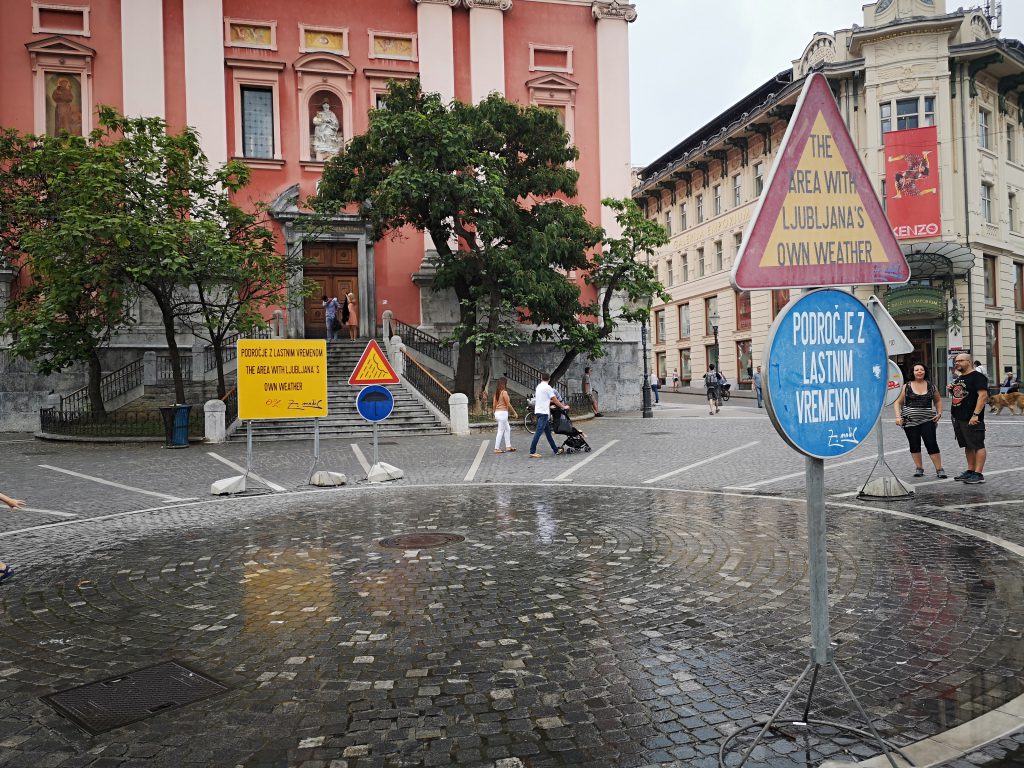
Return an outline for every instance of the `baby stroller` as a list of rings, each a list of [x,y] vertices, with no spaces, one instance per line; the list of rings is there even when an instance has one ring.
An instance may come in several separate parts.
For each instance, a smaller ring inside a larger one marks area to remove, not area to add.
[[[556,434],[568,436],[559,449],[559,453],[570,454],[584,452],[590,452],[591,448],[587,442],[584,433],[573,426],[567,412],[563,411],[554,419],[554,431]]]

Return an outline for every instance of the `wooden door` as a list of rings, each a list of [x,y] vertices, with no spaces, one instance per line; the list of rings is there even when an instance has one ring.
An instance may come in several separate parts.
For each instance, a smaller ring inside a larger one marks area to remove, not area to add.
[[[358,294],[357,250],[355,243],[306,243],[303,248],[308,261],[305,270],[306,279],[315,283],[317,288],[305,301],[305,338],[324,338],[326,334],[325,315],[321,296],[338,297],[339,303],[344,304],[342,297],[348,293]]]

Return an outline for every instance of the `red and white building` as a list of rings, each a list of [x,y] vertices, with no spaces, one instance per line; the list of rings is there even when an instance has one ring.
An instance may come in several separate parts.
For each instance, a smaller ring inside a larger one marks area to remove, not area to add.
[[[429,272],[421,267],[430,245],[418,231],[373,243],[359,217],[345,214],[317,243],[305,243],[297,200],[314,192],[325,158],[314,146],[314,115],[328,104],[342,142],[367,129],[369,109],[377,104],[390,79],[420,78],[424,90],[472,103],[495,91],[519,102],[557,109],[579,152],[579,199],[595,221],[614,231],[614,223],[600,209],[602,196],[625,197],[631,188],[629,153],[628,24],[636,15],[633,6],[613,0],[231,0],[4,0],[0,11],[0,125],[27,132],[88,131],[95,125],[97,104],[111,105],[131,116],[162,116],[173,130],[189,124],[199,131],[205,151],[214,165],[236,157],[253,167],[253,181],[243,195],[270,203],[285,242],[302,247],[313,263],[305,276],[321,283],[328,294],[351,291],[358,296],[361,334],[374,334],[384,309],[411,325],[445,325],[455,313],[428,290]],[[321,336],[323,321],[318,299],[287,309],[288,336]],[[129,336],[137,341],[159,321],[144,311]],[[6,292],[12,275],[0,276],[0,291]]]

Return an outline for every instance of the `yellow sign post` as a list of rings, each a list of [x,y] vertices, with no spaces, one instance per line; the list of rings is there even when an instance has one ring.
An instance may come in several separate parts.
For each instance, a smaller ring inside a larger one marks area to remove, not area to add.
[[[322,340],[287,340],[243,339],[238,341],[237,356],[238,418],[244,420],[263,419],[320,418],[328,414],[326,341]]]

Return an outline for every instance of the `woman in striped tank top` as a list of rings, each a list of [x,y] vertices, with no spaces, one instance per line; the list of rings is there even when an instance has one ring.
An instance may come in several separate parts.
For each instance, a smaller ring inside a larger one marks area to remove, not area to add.
[[[942,466],[941,456],[936,437],[936,426],[941,416],[943,405],[942,400],[937,390],[927,379],[927,371],[924,365],[916,364],[913,368],[913,379],[906,383],[894,405],[897,425],[903,427],[907,437],[912,458],[916,467],[914,477],[924,477],[924,472],[921,453],[921,442],[923,441],[936,471],[937,479],[945,479],[947,476]]]

